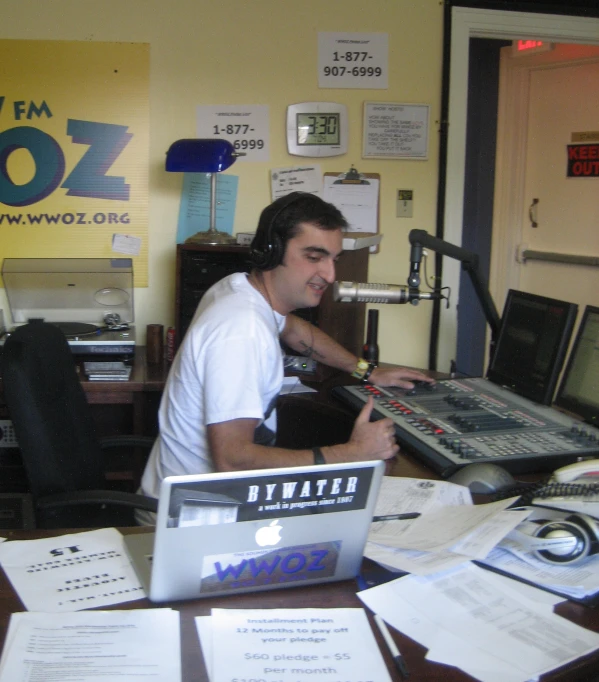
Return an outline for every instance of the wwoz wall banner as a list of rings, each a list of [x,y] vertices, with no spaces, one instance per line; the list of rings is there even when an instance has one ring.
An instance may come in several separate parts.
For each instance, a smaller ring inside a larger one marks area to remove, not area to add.
[[[149,131],[149,45],[140,43],[103,43],[99,42],[0,40],[0,60],[2,75],[0,82],[0,256],[25,258],[118,257],[113,245],[124,241],[121,236],[140,246],[133,253],[135,286],[147,286]]]

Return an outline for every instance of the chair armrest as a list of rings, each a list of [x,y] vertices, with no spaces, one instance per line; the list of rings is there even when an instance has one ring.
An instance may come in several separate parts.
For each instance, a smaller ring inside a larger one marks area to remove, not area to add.
[[[142,447],[149,450],[152,448],[155,438],[151,437],[130,435],[118,435],[120,436],[105,437],[100,439],[100,445],[101,449],[106,449],[114,447]]]
[[[35,504],[41,510],[47,510],[53,508],[67,507],[76,504],[88,505],[91,504],[101,504],[140,509],[156,513],[158,505],[157,499],[138,494],[119,491],[103,490],[88,490],[84,491],[78,491],[48,495],[36,499]]]

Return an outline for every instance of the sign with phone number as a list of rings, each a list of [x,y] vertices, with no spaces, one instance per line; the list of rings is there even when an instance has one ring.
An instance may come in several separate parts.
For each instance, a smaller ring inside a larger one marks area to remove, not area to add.
[[[341,88],[388,89],[388,34],[382,33],[340,33],[320,32],[318,38],[318,84],[320,88]]]
[[[197,134],[199,138],[209,138],[225,139],[231,142],[236,150],[245,154],[237,159],[237,163],[245,161],[269,161],[269,111],[267,105],[228,105],[204,106],[197,106]]]

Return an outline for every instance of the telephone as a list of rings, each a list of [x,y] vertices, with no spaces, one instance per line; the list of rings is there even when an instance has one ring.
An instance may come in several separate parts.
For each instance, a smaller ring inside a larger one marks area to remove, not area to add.
[[[583,513],[599,519],[599,459],[593,459],[568,465],[555,471],[547,483],[533,492],[530,503],[535,506],[545,507],[578,513]]]

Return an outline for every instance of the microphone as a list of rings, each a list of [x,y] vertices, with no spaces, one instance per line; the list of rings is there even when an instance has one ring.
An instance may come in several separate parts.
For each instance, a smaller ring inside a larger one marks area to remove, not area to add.
[[[336,282],[333,286],[333,300],[344,303],[351,302],[380,303],[378,304],[389,303],[403,304],[408,303],[417,304],[419,300],[433,300],[442,298],[441,292],[421,292],[417,289],[400,285],[371,283],[363,283],[346,281]]]

